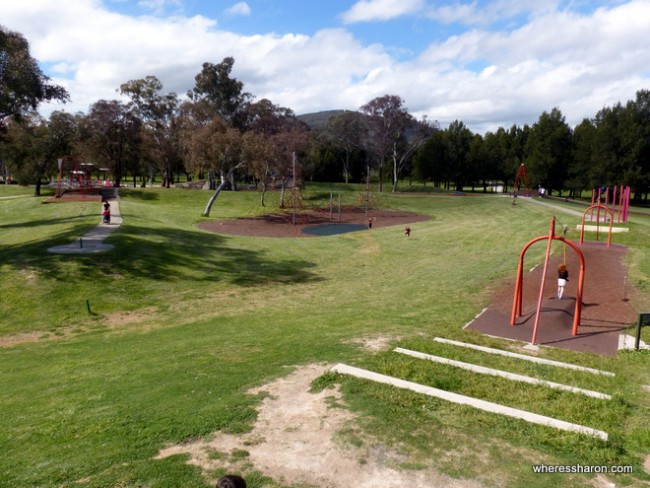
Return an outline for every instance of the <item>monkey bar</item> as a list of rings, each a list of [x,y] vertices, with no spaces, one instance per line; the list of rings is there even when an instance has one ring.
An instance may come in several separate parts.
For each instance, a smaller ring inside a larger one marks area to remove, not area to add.
[[[555,226],[556,220],[554,216],[551,221],[549,235],[538,237],[528,242],[521,251],[518,268],[515,289],[511,319],[511,326],[515,326],[516,318],[522,316],[523,281],[524,259],[526,253],[531,246],[537,242],[547,240],[547,246],[536,313],[531,342],[533,345],[536,343],[537,333],[541,312],[543,298],[545,279],[547,274],[551,248],[554,240],[560,241],[566,245],[569,245],[576,253],[580,262],[580,270],[578,282],[578,290],[576,300],[572,331],[573,336],[577,335],[581,317],[581,310],[585,271],[585,260],[583,255],[579,248],[570,241],[562,237],[555,235]]]

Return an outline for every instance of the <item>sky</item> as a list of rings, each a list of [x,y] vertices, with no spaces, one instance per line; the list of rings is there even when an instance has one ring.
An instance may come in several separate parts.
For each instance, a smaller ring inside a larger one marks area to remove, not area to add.
[[[202,0],[0,0],[0,25],[22,34],[29,41],[31,54],[54,83],[66,87],[72,99],[68,104],[42,104],[39,111],[46,116],[54,110],[87,113],[92,104],[101,99],[122,99],[118,91],[120,84],[152,75],[162,80],[164,93],[175,92],[183,99],[205,61],[216,64],[229,56],[236,59],[232,74],[256,100],[266,98],[275,104],[292,109],[297,115],[331,109],[356,110],[376,97],[388,94],[400,96],[411,115],[438,122],[443,129],[457,119],[476,133],[535,123],[543,112],[558,108],[572,128],[605,107],[635,99],[638,90],[650,89],[650,0]]]

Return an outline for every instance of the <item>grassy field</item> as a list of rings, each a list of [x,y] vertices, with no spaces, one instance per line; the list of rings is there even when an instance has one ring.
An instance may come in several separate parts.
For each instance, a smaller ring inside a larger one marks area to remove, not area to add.
[[[174,189],[122,189],[120,207],[124,223],[108,240],[116,249],[99,255],[53,255],[46,248],[74,240],[99,222],[99,203],[43,203],[44,198],[31,197],[34,190],[0,186],[0,338],[9,345],[0,349],[0,451],[0,487],[92,487],[208,487],[211,481],[181,456],[153,460],[164,446],[208,436],[214,432],[244,433],[252,427],[260,399],[245,392],[287,373],[286,367],[319,362],[346,363],[608,431],[610,439],[605,442],[508,419],[348,377],[328,374],[315,381],[315,389],[340,384],[346,405],[360,415],[359,427],[349,442],[391,445],[405,456],[404,469],[433,468],[458,478],[475,478],[489,486],[590,486],[594,475],[533,475],[531,464],[632,465],[635,472],[610,478],[619,485],[640,486],[650,480],[642,465],[650,450],[650,392],[649,352],[621,352],[616,359],[547,348],[542,356],[615,372],[614,378],[559,371],[466,351],[430,341],[434,335],[506,349],[504,342],[461,330],[488,303],[490,292],[504,277],[513,277],[520,248],[532,238],[546,233],[554,208],[522,202],[514,208],[507,199],[496,196],[464,197],[374,194],[371,205],[428,214],[432,220],[412,225],[413,237],[406,241],[401,227],[319,238],[283,239],[230,236],[202,232],[196,226],[209,195],[205,192]],[[351,339],[389,337],[390,344],[613,394],[611,402],[530,386],[513,386],[507,380],[484,377],[388,352],[373,353],[354,344]],[[630,298],[637,312],[650,311],[650,215],[632,218],[629,233],[615,235],[615,242],[627,244],[628,283],[638,291]],[[251,191],[221,194],[210,218],[219,219],[260,214],[259,195]],[[351,185],[316,185],[308,188],[304,200],[314,205],[326,203],[330,191],[342,193],[344,203],[363,205],[364,193]],[[252,466],[248,476],[250,486],[285,486],[262,476]],[[531,249],[526,260],[540,260],[543,249]],[[267,209],[274,212],[278,194],[271,193]],[[557,215],[559,223],[575,218]]]

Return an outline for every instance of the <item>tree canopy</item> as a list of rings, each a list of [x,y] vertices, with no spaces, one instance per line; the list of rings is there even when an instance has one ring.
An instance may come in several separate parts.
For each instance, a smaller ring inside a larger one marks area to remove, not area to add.
[[[11,31],[0,25],[0,125],[7,116],[20,116],[30,109],[35,110],[41,102],[55,100],[63,102],[69,100],[69,95],[63,87],[50,83],[50,79],[42,73],[37,62],[30,54],[28,42],[21,34]]]

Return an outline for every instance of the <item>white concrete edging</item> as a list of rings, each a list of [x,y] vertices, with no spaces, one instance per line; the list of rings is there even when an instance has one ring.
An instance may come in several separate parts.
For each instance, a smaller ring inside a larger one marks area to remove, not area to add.
[[[591,436],[607,441],[608,437],[606,432],[529,412],[454,393],[380,374],[343,364],[337,364],[329,371],[390,385],[456,403],[471,406],[486,411],[503,415],[541,425]]]
[[[493,354],[496,354],[525,360],[537,363],[581,371],[609,376],[615,376],[615,373],[562,362],[520,354],[510,352],[462,342],[436,337],[435,336],[434,341],[473,349]]]
[[[413,357],[453,366],[477,373],[500,377],[515,381],[547,386],[556,389],[577,393],[596,398],[610,400],[612,396],[602,393],[562,384],[526,376],[486,367],[463,362],[419,352],[401,348],[395,348],[393,351]]]

